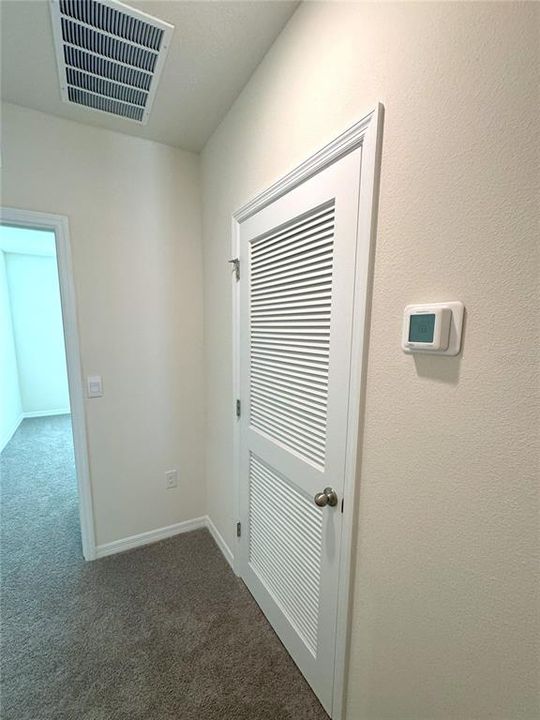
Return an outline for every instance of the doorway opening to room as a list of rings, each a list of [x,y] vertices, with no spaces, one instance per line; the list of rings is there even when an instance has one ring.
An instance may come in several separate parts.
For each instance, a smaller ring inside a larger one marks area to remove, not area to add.
[[[4,549],[12,548],[20,564],[25,564],[23,548],[35,556],[38,544],[44,551],[67,557],[83,557],[88,560],[95,557],[93,525],[88,485],[86,439],[77,329],[66,218],[19,210],[1,209],[0,229],[0,478],[3,501],[2,514],[2,539]]]

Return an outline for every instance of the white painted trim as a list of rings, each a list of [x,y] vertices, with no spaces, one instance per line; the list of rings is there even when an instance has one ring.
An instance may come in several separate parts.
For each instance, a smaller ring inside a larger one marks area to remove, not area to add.
[[[372,111],[333,140],[315,153],[268,188],[258,194],[234,213],[233,217],[237,223],[241,223],[294,188],[363,144],[369,130],[382,114],[383,106],[379,103]]]
[[[206,525],[216,544],[221,551],[225,559],[234,571],[234,557],[232,552],[222,536],[217,529],[212,520],[209,516],[206,516]]]
[[[46,417],[58,415],[65,415],[71,413],[71,409],[54,409],[56,410],[37,411],[23,412],[23,418],[29,418]]]
[[[198,529],[207,527],[207,516],[200,517],[178,523],[124,538],[101,545],[97,546],[96,551],[96,557],[100,558],[123,552],[157,542],[174,536],[183,533]]]
[[[21,413],[10,430],[6,433],[3,439],[0,439],[0,453],[2,452],[10,441],[20,425],[25,416]]]
[[[27,418],[46,417],[50,416],[70,414],[72,410],[68,409],[60,409],[56,410],[24,412],[20,414],[13,427],[5,436],[5,440],[0,439],[0,452],[2,452],[9,442],[19,427],[22,421]]]
[[[55,234],[58,271],[64,331],[68,380],[71,408],[75,461],[78,487],[80,520],[83,555],[86,560],[92,560],[96,557],[95,534],[93,514],[93,504],[89,469],[85,409],[85,400],[79,339],[75,288],[74,286],[68,220],[65,216],[19,209],[2,207],[0,211],[0,222],[4,224],[43,230],[52,230]]]
[[[231,568],[233,563],[233,554],[209,516],[203,516],[196,518],[124,538],[97,546],[96,551],[96,558],[100,558],[123,552],[150,544],[184,533],[206,527]]]
[[[260,193],[232,215],[232,257],[240,257],[240,224],[274,201],[355,149],[362,146],[362,157],[357,246],[353,333],[350,382],[344,500],[336,630],[333,703],[331,717],[335,720],[342,720],[344,713],[351,624],[351,579],[353,571],[353,544],[356,528],[356,505],[358,478],[360,465],[359,450],[359,431],[364,410],[370,304],[373,270],[384,108],[380,102],[373,110],[359,121],[267,189]],[[233,378],[234,400],[240,396],[239,345],[240,304],[238,283],[233,279],[232,301],[233,305]],[[239,517],[240,494],[239,471],[240,436],[238,423],[235,418],[233,434],[233,478],[237,517]],[[234,552],[234,570],[239,574],[238,552]]]
[[[0,452],[2,452],[10,441],[24,419],[29,418],[41,417],[59,415],[70,414],[70,410],[61,409],[63,410],[42,411],[26,412],[21,413],[9,431],[5,435],[3,439],[0,438]]]
[[[360,437],[363,432],[371,303],[377,222],[384,110],[380,103],[372,115],[372,121],[366,126],[362,144],[362,161],[358,221],[354,308],[350,372],[344,499],[337,615],[333,705],[332,717],[336,720],[341,720],[345,714],[352,613],[352,582],[355,559],[353,548],[357,525],[357,513],[360,477]]]
[[[231,400],[231,406],[233,421],[233,492],[235,517],[234,524],[240,521],[241,514],[240,507],[240,484],[239,480],[240,468],[240,424],[239,419],[236,415],[236,400],[240,398],[241,379],[240,374],[240,285],[243,269],[240,262],[240,281],[236,280],[235,273],[231,272],[232,292],[232,344],[233,396]],[[231,233],[231,258],[240,258],[240,223],[233,214]],[[240,550],[239,546],[240,540],[235,534],[235,542],[232,567],[236,575],[240,576]]]

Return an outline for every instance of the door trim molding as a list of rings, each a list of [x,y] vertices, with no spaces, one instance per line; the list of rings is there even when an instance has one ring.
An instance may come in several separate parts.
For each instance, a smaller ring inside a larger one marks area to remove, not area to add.
[[[320,149],[269,187],[258,194],[233,214],[233,219],[239,224],[258,212],[263,208],[336,161],[345,155],[359,147],[369,144],[374,126],[378,127],[382,122],[383,106],[380,102],[373,110],[326,145]]]
[[[362,145],[361,176],[359,198],[352,348],[344,493],[344,505],[339,576],[332,719],[341,720],[344,715],[351,627],[352,583],[354,568],[353,544],[356,532],[356,514],[354,510],[358,503],[358,493],[362,420],[364,413],[370,311],[379,188],[384,108],[379,102],[373,110],[276,182],[238,209],[232,216],[231,249],[233,258],[240,256],[240,224],[297,186]],[[239,352],[240,330],[240,300],[239,283],[232,275],[233,345],[233,397],[231,403],[231,413],[233,417],[236,399],[240,397],[240,371]],[[233,475],[236,518],[239,518],[240,488],[239,477],[240,437],[238,420],[234,420],[233,434]],[[233,570],[239,575],[238,540],[234,547]]]
[[[7,225],[53,231],[55,235],[57,261],[65,344],[67,370],[71,409],[75,460],[78,489],[81,535],[83,556],[87,560],[95,560],[96,550],[93,505],[89,469],[85,410],[85,396],[82,375],[75,289],[74,285],[68,220],[67,216],[6,207],[0,207],[0,223]]]

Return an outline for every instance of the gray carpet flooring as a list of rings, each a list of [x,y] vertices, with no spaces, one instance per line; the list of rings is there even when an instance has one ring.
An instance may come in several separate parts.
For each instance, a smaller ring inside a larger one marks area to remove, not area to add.
[[[9,720],[327,720],[327,716],[243,584],[233,574],[206,530],[192,532],[137,550],[88,563],[82,559],[69,416],[25,420],[0,457],[2,492],[2,600],[2,649],[1,719]]]

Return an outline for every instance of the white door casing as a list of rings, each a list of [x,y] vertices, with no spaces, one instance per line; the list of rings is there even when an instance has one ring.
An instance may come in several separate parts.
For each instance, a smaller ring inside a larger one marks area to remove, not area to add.
[[[235,476],[238,487],[238,516],[243,523],[234,564],[331,716],[339,720],[343,713],[350,621],[350,583],[358,444],[366,362],[368,314],[382,135],[383,108],[380,104],[373,111],[233,214],[233,255],[240,256],[242,281],[233,283],[234,336],[233,341],[234,397],[242,400],[242,417],[235,425]],[[317,508],[312,497],[329,484],[346,506]],[[331,283],[318,282],[331,261]]]
[[[0,223],[19,227],[51,231],[55,233],[56,255],[59,278],[59,283],[71,412],[74,452],[78,491],[82,551],[85,560],[90,561],[96,559],[96,549],[92,494],[89,467],[85,410],[85,396],[83,384],[75,290],[72,265],[68,218],[62,215],[5,207],[0,207]]]

